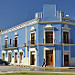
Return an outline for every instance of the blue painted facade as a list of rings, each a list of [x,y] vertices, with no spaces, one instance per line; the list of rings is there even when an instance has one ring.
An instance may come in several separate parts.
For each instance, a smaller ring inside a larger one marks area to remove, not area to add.
[[[44,58],[47,59],[46,57],[46,53],[44,52],[48,49],[51,50],[52,48],[53,52],[53,64],[52,66],[58,67],[65,66],[64,63],[64,56],[65,54],[69,55],[69,63],[68,67],[69,66],[73,63],[70,63],[71,59],[74,58],[75,58],[75,40],[74,36],[75,32],[75,23],[73,22],[74,20],[73,21],[68,18],[63,18],[63,13],[60,11],[56,11],[56,5],[44,5],[43,9],[42,18],[41,17],[39,18],[37,17],[39,21],[38,23],[35,23],[27,25],[27,23],[31,22],[31,21],[27,22],[25,27],[20,28],[16,30],[10,32],[4,33],[3,32],[5,32],[11,29],[6,30],[0,33],[1,40],[0,41],[1,41],[0,44],[1,48],[0,53],[0,57],[3,58],[2,54],[5,53],[5,58],[8,62],[8,52],[10,51],[12,54],[13,55],[11,56],[14,60],[15,58],[15,51],[17,51],[17,56],[18,60],[17,58],[18,62],[16,64],[20,64],[19,61],[21,60],[20,57],[20,51],[23,52],[23,57],[22,55],[23,64],[21,65],[32,65],[30,64],[31,59],[30,50],[36,52],[34,56],[36,65],[34,66],[42,66],[42,63]],[[51,43],[47,44],[48,43],[44,43],[45,37],[44,38],[45,34],[45,32],[46,30],[45,28],[46,26],[49,31],[53,31],[53,41],[55,42]],[[5,38],[7,35],[7,43],[9,46],[10,42],[10,38],[11,40],[12,45],[14,43],[15,33],[17,33],[17,42],[18,46],[16,48],[14,47],[9,47],[4,49],[3,46],[4,44],[5,46]],[[67,43],[63,43],[63,33],[64,31],[69,32],[69,38],[70,42],[66,44]],[[30,41],[31,41],[31,33],[35,32],[33,33],[35,33],[35,45],[32,45]],[[13,64],[14,64],[16,63],[12,60]],[[33,23],[34,21],[34,20],[32,21]],[[24,25],[24,23],[21,24]],[[38,14],[37,16],[39,16]],[[47,26],[48,24],[48,28]],[[14,28],[10,28],[12,29]],[[29,62],[26,62],[27,61]]]

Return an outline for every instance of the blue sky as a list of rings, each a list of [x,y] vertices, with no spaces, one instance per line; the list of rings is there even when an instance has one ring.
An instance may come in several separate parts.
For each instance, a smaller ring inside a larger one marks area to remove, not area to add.
[[[26,21],[32,18],[34,18],[36,12],[40,12],[43,11],[43,4],[56,4],[57,8],[57,10],[60,10],[66,12],[64,13],[70,15],[69,18],[71,18],[75,19],[75,0],[0,0],[0,29],[7,29],[14,26]],[[31,17],[28,17],[29,16]]]

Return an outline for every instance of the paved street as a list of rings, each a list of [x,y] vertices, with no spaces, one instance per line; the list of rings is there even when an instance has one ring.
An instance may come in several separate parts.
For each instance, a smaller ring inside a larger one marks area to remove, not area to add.
[[[37,68],[39,69],[33,68],[29,68],[16,66],[0,66],[0,73],[9,73],[22,72],[34,72],[41,73],[39,72],[44,73],[74,73],[75,75],[75,69],[48,69],[50,70],[46,69],[41,69]]]

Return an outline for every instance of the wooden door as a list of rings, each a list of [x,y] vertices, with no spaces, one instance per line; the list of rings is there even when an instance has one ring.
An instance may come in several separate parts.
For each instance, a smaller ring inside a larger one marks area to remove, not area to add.
[[[50,50],[46,51],[46,65],[49,66],[53,66],[53,50]]]
[[[64,66],[69,66],[69,55],[64,55]]]

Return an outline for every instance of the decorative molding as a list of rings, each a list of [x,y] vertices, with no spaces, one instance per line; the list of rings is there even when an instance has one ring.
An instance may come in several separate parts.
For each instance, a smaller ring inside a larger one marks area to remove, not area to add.
[[[51,24],[47,24],[44,28],[45,29],[54,29],[55,28],[54,26],[53,28]]]
[[[8,37],[6,34],[4,38],[7,39]]]
[[[20,29],[24,28],[24,27],[36,24],[40,21],[39,20],[38,18],[31,20],[18,25],[11,28],[3,31],[3,32],[0,33],[0,35],[3,35],[17,30]]]
[[[70,30],[72,28],[68,28],[62,27],[62,29],[66,30]]]
[[[14,36],[18,36],[18,34],[19,33],[15,32]]]
[[[32,28],[31,27],[30,32],[37,30],[35,29],[33,25]]]
[[[66,30],[70,30],[71,28],[70,29],[66,23],[63,28],[62,26],[62,29]]]
[[[66,25],[65,23],[64,28],[69,28],[67,24]]]

